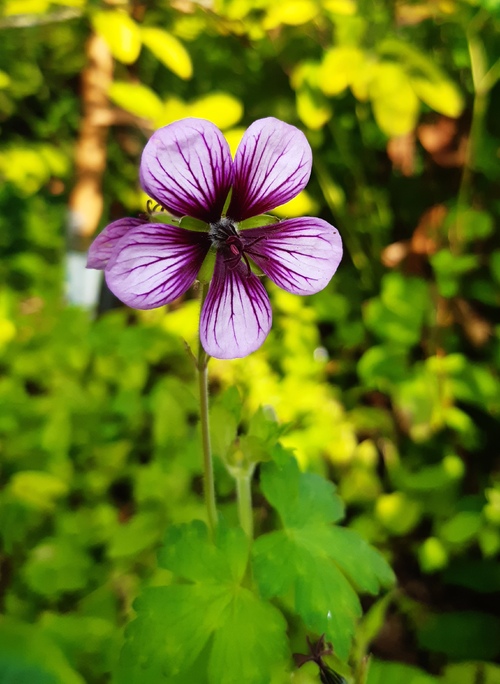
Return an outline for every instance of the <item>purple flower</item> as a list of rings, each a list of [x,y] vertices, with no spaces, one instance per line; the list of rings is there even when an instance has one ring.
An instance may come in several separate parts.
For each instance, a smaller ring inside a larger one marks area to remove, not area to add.
[[[178,225],[150,222],[145,219],[126,218],[110,223],[96,239],[89,250],[88,268],[104,269],[107,283],[112,292],[127,305],[140,309],[150,309],[168,304],[187,291],[194,282],[205,258],[211,249],[215,254],[214,271],[201,313],[200,332],[201,343],[209,355],[223,359],[243,357],[260,347],[270,330],[272,317],[269,298],[258,276],[251,270],[249,258],[282,289],[295,294],[310,295],[323,289],[335,273],[342,256],[342,241],[335,228],[322,219],[306,217],[284,220],[260,227],[246,228],[239,223],[269,211],[293,198],[306,186],[311,173],[312,153],[305,136],[296,128],[274,118],[261,119],[253,123],[245,133],[233,160],[226,140],[216,126],[202,119],[188,118],[171,124],[155,132],[146,145],[141,159],[140,180],[144,191],[174,217],[190,216],[208,224],[205,232],[187,229]],[[231,189],[231,195],[226,214],[222,214]]]

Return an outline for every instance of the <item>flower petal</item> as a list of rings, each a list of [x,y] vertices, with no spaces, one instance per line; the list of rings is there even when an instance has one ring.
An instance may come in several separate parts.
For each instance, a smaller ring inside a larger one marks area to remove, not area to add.
[[[105,271],[106,281],[111,291],[122,301],[129,306],[140,309],[149,309],[156,308],[171,302],[184,293],[193,283],[210,246],[210,242],[207,233],[190,231],[176,226],[149,223],[131,228],[116,245]]]
[[[271,327],[272,316],[269,298],[261,282],[253,273],[249,273],[246,265],[242,262],[235,268],[229,268],[219,252],[216,259],[214,274],[202,309],[200,323],[200,338],[203,347],[208,354],[218,359],[232,359],[246,356],[260,347],[267,336]]]
[[[106,226],[100,234],[95,238],[88,251],[87,263],[86,267],[90,269],[104,269],[110,258],[118,240],[130,229],[136,226],[146,223],[147,221],[143,219],[133,218],[123,218],[117,220]]]
[[[255,121],[246,131],[236,153],[234,162],[235,176],[228,216],[237,222],[266,212],[294,198],[306,185],[310,176],[312,164],[312,152],[305,136],[298,128],[271,117]]]
[[[283,289],[294,294],[309,295],[321,291],[328,283],[336,271],[342,257],[342,242],[338,231],[323,219],[304,217],[287,220],[260,228],[241,231],[240,236],[244,243],[245,252],[251,257],[264,273]]]
[[[186,118],[157,130],[148,141],[142,155],[140,171],[140,180],[144,191],[177,217],[187,215],[207,222],[214,222],[220,218],[233,179],[233,164],[228,144],[219,129],[211,122],[195,118]]]

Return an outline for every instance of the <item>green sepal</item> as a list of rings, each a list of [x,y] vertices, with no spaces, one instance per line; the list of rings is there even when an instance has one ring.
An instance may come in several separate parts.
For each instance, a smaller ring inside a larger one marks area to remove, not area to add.
[[[164,211],[152,211],[148,213],[148,219],[150,223],[171,225],[178,226],[180,222],[179,218],[171,215]]]
[[[208,232],[209,228],[209,224],[198,219],[187,216],[185,216],[180,219],[179,224],[180,226],[189,230],[200,232]]]
[[[215,261],[216,253],[214,249],[210,249],[207,254],[203,262],[199,272],[197,278],[200,282],[206,284],[210,282],[212,278],[215,266]]]
[[[222,211],[223,216],[226,216],[227,212],[227,211],[229,208],[232,196],[232,187],[229,191],[228,195],[227,195],[225,203],[224,202],[223,213]]]
[[[243,220],[238,225],[238,229],[243,230],[251,228],[262,227],[273,224],[279,222],[279,218],[275,216],[267,214],[263,214],[258,216]]]

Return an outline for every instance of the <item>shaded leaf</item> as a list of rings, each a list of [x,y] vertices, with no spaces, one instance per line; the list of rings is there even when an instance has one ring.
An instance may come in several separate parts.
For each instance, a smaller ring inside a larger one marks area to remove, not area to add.
[[[325,633],[340,658],[347,659],[357,618],[362,614],[359,601],[351,582],[363,590],[375,593],[382,584],[392,584],[393,573],[383,559],[352,531],[331,526],[343,515],[343,507],[331,484],[318,476],[310,473],[301,473],[294,458],[281,456],[279,466],[275,462],[262,467],[261,485],[266,498],[277,510],[284,526],[283,530],[263,535],[255,541],[253,552],[253,563],[256,580],[263,595],[270,598],[277,596],[285,598],[291,594],[294,608],[309,629],[319,634]]]
[[[125,684],[155,684],[164,681],[180,684],[231,684],[239,679],[244,671],[247,684],[267,684],[273,666],[286,663],[288,656],[285,619],[277,609],[261,600],[241,584],[248,560],[248,541],[242,530],[218,528],[215,544],[209,540],[207,528],[202,522],[196,521],[190,524],[170,528],[166,537],[166,543],[160,554],[160,563],[189,582],[184,584],[148,588],[138,599],[135,606],[138,616],[128,628],[116,681]]]

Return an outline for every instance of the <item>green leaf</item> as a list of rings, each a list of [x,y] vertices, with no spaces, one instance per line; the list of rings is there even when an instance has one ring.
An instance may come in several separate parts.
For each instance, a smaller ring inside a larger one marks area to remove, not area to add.
[[[429,286],[423,279],[412,277],[405,277],[398,273],[391,273],[383,276],[381,296],[370,300],[364,310],[365,321],[368,328],[384,341],[390,341],[400,348],[410,347],[420,342],[421,330],[426,314],[429,309]]]
[[[184,46],[176,37],[160,28],[143,27],[141,31],[142,40],[145,46],[149,48],[154,55],[171,71],[182,79],[186,80],[192,77],[193,70],[190,56]]]
[[[233,126],[239,122],[243,115],[243,106],[240,100],[230,94],[223,92],[213,92],[199,98],[190,104],[187,116],[190,116],[208,119],[221,129],[224,130]]]
[[[354,81],[359,71],[363,69],[368,60],[362,51],[356,47],[352,46],[336,46],[325,52],[324,58],[321,66],[318,72],[317,79],[318,85],[326,95],[333,96],[341,93]]]
[[[440,680],[414,667],[400,663],[395,663],[382,661],[372,660],[369,666],[368,675],[366,684],[439,684]]]
[[[252,218],[246,219],[238,224],[238,228],[242,230],[258,227],[262,227],[273,224],[278,222],[280,220],[276,216],[272,215],[263,214]]]
[[[162,116],[163,105],[160,99],[151,89],[144,85],[139,83],[131,83],[116,81],[111,85],[109,92],[109,97],[117,105],[135,115],[150,120],[154,120]]]
[[[467,684],[479,682],[482,684],[498,684],[500,681],[500,666],[489,663],[479,662],[480,663],[471,662],[469,663],[461,662],[446,667],[441,684]]]
[[[285,598],[290,592],[293,596],[293,609],[302,619],[308,629],[318,634],[325,633],[334,646],[335,652],[342,660],[347,659],[357,619],[361,616],[361,608],[357,595],[346,578],[327,555],[327,551],[319,542],[325,541],[313,538],[315,527],[303,527],[300,531],[290,530],[266,534],[256,540],[254,547],[254,567],[255,577],[263,596],[267,598],[280,597]]]
[[[406,377],[408,370],[408,355],[406,349],[397,346],[393,347],[389,345],[374,345],[367,350],[358,361],[357,370],[364,384],[369,387],[373,387],[382,391],[390,391],[393,385],[398,383]]]
[[[32,550],[30,556],[23,569],[24,578],[31,589],[41,595],[54,598],[66,592],[78,591],[86,587],[90,578],[91,562],[89,556],[69,541],[64,539],[46,539]]]
[[[480,593],[495,593],[500,592],[500,563],[492,559],[484,559],[480,560],[463,558],[458,558],[452,563],[443,575],[444,583],[464,587]]]
[[[139,55],[141,48],[141,35],[139,27],[135,22],[126,12],[119,10],[107,10],[95,12],[92,17],[92,21],[95,31],[102,36],[108,45],[112,55],[119,61],[125,64],[130,64],[136,61]]]
[[[4,684],[84,684],[84,680],[69,665],[59,648],[37,626],[24,624],[5,616],[0,623],[0,681]]]
[[[446,79],[433,80],[421,77],[412,77],[410,81],[413,88],[418,97],[426,104],[435,111],[452,118],[458,118],[462,112],[464,107],[464,99],[460,92],[453,82]]]
[[[161,522],[157,513],[153,512],[140,512],[132,517],[127,523],[119,526],[115,529],[108,550],[108,556],[113,559],[133,557],[145,550],[152,548],[159,541],[161,534]]]
[[[395,576],[391,568],[381,555],[353,530],[340,527],[334,527],[329,530],[329,543],[333,544],[331,548],[332,557],[335,552],[335,561],[340,568],[351,580],[355,585],[358,591],[377,594],[381,587],[391,587],[395,581]]]
[[[268,598],[279,597],[286,599],[292,596],[293,607],[310,630],[319,634],[324,633],[333,644],[337,655],[343,660],[347,658],[357,619],[361,613],[359,601],[351,582],[361,589],[375,593],[382,584],[392,584],[393,573],[383,559],[352,531],[331,526],[343,515],[343,506],[331,483],[314,474],[300,472],[294,458],[280,458],[281,464],[271,463],[263,466],[261,476],[262,491],[279,514],[285,529],[264,535],[256,540],[253,550],[253,564],[256,580],[263,595]]]
[[[224,460],[237,435],[238,423],[233,413],[224,406],[220,404],[216,404],[211,408],[210,415],[210,420],[211,440],[214,454]]]
[[[500,654],[500,618],[490,614],[473,611],[463,611],[431,616],[417,633],[419,645],[433,652],[443,653],[452,659],[468,660],[466,659],[492,660]]]
[[[412,131],[416,127],[420,106],[419,101],[403,68],[399,64],[388,62],[381,62],[373,66],[372,80],[369,85],[369,93],[372,103],[375,118],[380,128],[387,136],[394,137],[404,135]]]
[[[335,494],[335,485],[315,473],[300,473],[296,460],[285,453],[281,464],[271,463],[263,467],[261,485],[263,493],[271,505],[278,511],[284,527],[299,527],[316,523],[324,524],[336,522],[344,516],[344,509],[343,504],[339,496]]]
[[[51,511],[54,508],[57,500],[68,493],[68,485],[59,478],[49,473],[41,471],[24,470],[14,474],[8,484],[8,490],[14,498],[28,506],[41,510]]]
[[[128,629],[116,680],[121,684],[157,684],[160,680],[180,684],[230,684],[239,680],[243,671],[247,684],[268,684],[270,671],[277,664],[284,664],[288,658],[285,620],[277,609],[261,600],[242,584],[248,561],[248,540],[241,529],[218,528],[215,543],[210,542],[205,524],[195,520],[192,524],[173,527],[167,533],[165,546],[158,556],[162,565],[184,579],[187,583],[147,589],[134,604],[138,616]]]

